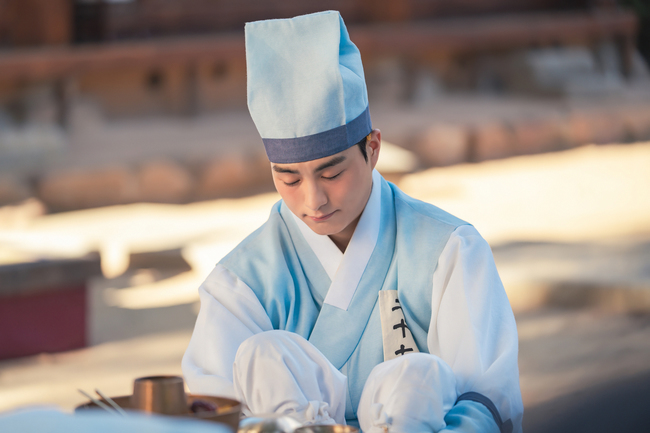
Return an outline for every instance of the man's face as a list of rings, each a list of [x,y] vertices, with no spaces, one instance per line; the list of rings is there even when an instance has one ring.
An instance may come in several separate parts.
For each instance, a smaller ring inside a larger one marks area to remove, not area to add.
[[[356,145],[334,155],[316,160],[290,164],[271,164],[275,187],[290,210],[310,227],[316,233],[330,236],[336,241],[339,236],[346,246],[370,195],[372,187],[372,171],[377,161],[381,137],[379,130],[374,130],[366,147],[368,154],[367,162]]]

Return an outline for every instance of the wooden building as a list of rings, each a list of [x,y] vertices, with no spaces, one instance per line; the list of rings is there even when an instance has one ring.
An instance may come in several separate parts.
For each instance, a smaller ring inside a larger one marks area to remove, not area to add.
[[[620,8],[611,0],[344,0],[286,0],[278,3],[250,0],[0,0],[0,106],[18,107],[26,88],[41,84],[49,86],[61,111],[59,117],[64,124],[67,100],[80,94],[95,97],[108,117],[125,117],[147,114],[190,114],[202,111],[245,107],[245,69],[243,26],[246,21],[293,16],[325,9],[336,9],[341,12],[363,56],[372,97],[375,71],[389,59],[396,59],[406,72],[404,80],[408,81],[414,70],[432,67],[446,84],[471,91],[477,80],[471,69],[477,56],[543,46],[594,46],[607,40],[612,40],[620,54],[622,72],[629,71],[637,23],[634,15]],[[407,84],[398,97],[410,97]]]

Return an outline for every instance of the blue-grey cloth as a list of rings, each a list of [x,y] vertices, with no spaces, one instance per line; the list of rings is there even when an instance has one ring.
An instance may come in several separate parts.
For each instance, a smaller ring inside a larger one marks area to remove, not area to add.
[[[363,68],[359,51],[351,41],[344,23],[339,13],[334,10],[290,18],[252,22],[245,25],[248,106],[254,122],[263,140],[267,154],[272,163],[295,163],[326,157],[345,150],[358,142],[372,130],[368,107],[368,100]]]
[[[125,417],[111,414],[98,409],[86,411],[72,415],[52,409],[23,409],[0,414],[0,431],[4,433],[113,433],[117,432],[124,433],[230,433],[231,429],[222,424],[193,419],[131,412]]]

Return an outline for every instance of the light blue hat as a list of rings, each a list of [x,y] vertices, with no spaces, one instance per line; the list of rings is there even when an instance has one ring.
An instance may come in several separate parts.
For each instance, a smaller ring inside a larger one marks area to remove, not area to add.
[[[372,131],[369,113],[367,92],[359,49],[350,41],[345,25],[338,11],[327,11],[293,18],[252,22],[245,25],[248,106],[254,122],[263,140],[269,160],[276,163],[294,163],[312,160],[329,156],[351,147]]]

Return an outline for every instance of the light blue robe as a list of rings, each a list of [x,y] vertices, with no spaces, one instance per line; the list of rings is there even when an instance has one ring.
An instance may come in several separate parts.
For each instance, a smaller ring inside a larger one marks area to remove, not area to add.
[[[346,420],[355,425],[357,408],[363,387],[373,367],[383,361],[383,348],[377,298],[379,290],[397,290],[406,320],[420,352],[428,353],[427,336],[432,315],[432,278],[437,260],[454,230],[465,222],[433,206],[408,197],[395,186],[381,179],[381,217],[378,241],[347,311],[323,303],[331,282],[326,272],[300,232],[288,208],[281,202],[275,205],[267,222],[219,263],[239,277],[256,295],[271,321],[273,328],[294,332],[309,340],[329,359],[331,363],[348,377],[348,392],[346,410]],[[491,424],[492,415],[497,419],[500,415],[491,400],[475,403],[476,399],[471,398],[458,403],[450,412],[448,424],[467,422],[468,412]]]

